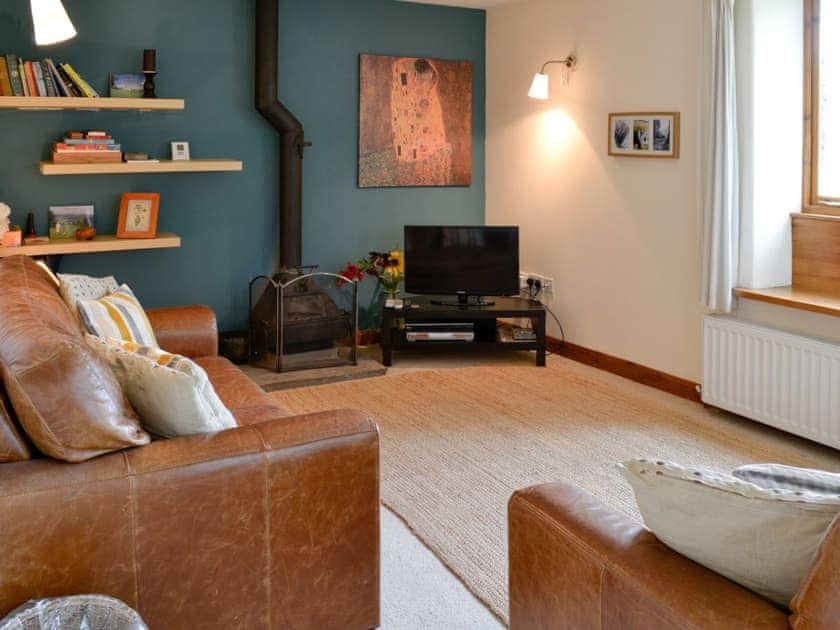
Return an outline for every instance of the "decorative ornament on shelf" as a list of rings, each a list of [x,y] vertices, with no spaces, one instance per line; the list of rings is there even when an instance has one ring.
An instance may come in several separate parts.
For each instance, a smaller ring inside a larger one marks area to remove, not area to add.
[[[348,262],[345,268],[338,274],[350,281],[361,281],[367,276],[375,277],[388,299],[396,299],[400,291],[400,286],[405,278],[405,267],[404,254],[398,250],[393,250],[389,252],[371,252],[367,258],[361,258]]]
[[[144,98],[157,98],[155,91],[156,90],[155,77],[157,73],[156,66],[156,49],[145,49],[143,53],[143,73],[146,77],[144,85]]]
[[[2,243],[2,239],[5,234],[10,231],[10,220],[11,208],[6,204],[0,202],[0,244]]]

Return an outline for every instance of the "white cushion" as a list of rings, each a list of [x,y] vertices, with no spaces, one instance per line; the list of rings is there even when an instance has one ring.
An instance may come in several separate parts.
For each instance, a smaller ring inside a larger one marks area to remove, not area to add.
[[[778,489],[809,492],[819,494],[840,495],[840,474],[817,470],[793,467],[779,464],[753,464],[740,467],[733,471],[733,476],[767,489]]]
[[[188,358],[167,353],[157,348],[142,347],[130,342],[102,338],[88,334],[86,338],[89,345],[109,363],[129,400],[147,431],[158,436],[173,437],[220,431],[238,426],[236,420],[218,397],[205,371]]]
[[[633,488],[644,522],[661,541],[681,554],[786,607],[798,590],[833,519],[840,511],[840,497],[783,489],[766,489],[726,474],[704,469],[688,469],[673,463],[640,459],[626,462],[619,467]]]
[[[97,300],[118,289],[119,285],[113,276],[98,278],[85,275],[69,274],[58,274],[60,294],[70,309],[74,316],[78,316],[77,303],[81,300]]]
[[[158,347],[152,327],[141,304],[128,286],[123,284],[114,291],[98,299],[79,300],[77,304],[80,319],[87,332],[105,339],[116,339],[135,343],[145,347]]]

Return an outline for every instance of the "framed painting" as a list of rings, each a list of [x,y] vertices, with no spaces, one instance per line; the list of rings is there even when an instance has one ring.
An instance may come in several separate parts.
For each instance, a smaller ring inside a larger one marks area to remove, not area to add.
[[[610,156],[627,157],[680,158],[680,112],[658,112],[648,113],[609,113],[608,152]]]
[[[362,54],[360,59],[359,154],[358,183],[360,188],[443,186],[470,186],[472,182],[472,68],[471,62]]]

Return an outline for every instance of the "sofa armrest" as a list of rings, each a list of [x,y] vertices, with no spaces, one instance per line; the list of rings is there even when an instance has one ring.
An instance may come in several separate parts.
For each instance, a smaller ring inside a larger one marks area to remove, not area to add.
[[[188,306],[156,309],[151,309],[146,312],[160,347],[170,353],[183,355],[192,358],[207,356],[215,356],[218,351],[218,335],[216,318],[213,310],[205,306]]]
[[[605,506],[586,492],[567,484],[549,484],[515,492],[509,503],[510,626],[512,630],[530,630],[566,627],[579,629],[594,628],[693,628],[716,629],[743,628],[788,628],[786,614],[749,591],[685,558],[659,542],[651,532]]]
[[[0,618],[28,599],[83,593],[100,593],[116,597],[138,610],[151,628],[372,628],[379,624],[379,496],[378,429],[372,420],[358,412],[340,411],[288,418],[218,433],[158,442],[74,465],[43,459],[0,466]]]
[[[840,515],[834,519],[821,545],[816,558],[798,593],[791,603],[792,612],[791,625],[795,630],[817,630],[835,627],[840,619]]]

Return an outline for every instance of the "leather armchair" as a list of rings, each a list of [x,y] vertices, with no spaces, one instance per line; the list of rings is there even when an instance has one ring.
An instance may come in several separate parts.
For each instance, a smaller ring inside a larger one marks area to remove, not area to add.
[[[796,628],[810,630],[840,628],[840,521],[836,520],[799,594],[791,604],[792,616],[744,588],[686,558],[661,543],[651,532],[607,507],[587,493],[571,485],[557,483],[538,486],[515,492],[509,503],[509,550],[510,626],[512,630],[587,629],[668,629],[701,628],[707,630]]]

